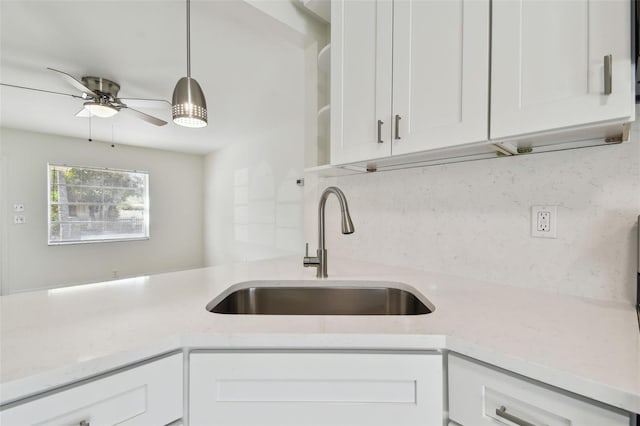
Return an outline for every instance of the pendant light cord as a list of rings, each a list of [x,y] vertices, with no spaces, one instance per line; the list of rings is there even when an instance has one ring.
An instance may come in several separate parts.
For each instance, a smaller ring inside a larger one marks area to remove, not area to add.
[[[191,77],[190,53],[190,0],[186,0],[186,4],[187,24],[187,77]]]

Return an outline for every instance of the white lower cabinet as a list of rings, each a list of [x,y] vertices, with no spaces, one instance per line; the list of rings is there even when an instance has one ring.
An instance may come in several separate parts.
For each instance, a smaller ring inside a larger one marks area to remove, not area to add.
[[[157,426],[169,424],[181,418],[183,411],[183,354],[176,354],[155,361],[42,397],[0,411],[0,426],[24,426],[28,425],[51,426],[108,426],[117,425]]]
[[[191,426],[234,425],[260,426],[345,425],[353,426],[364,425],[425,425],[443,425],[443,402],[442,359],[440,353],[400,354],[360,353],[228,353],[194,352],[190,354],[190,391],[189,414]]]
[[[473,426],[502,424],[526,426],[530,425],[565,426],[573,425],[590,426],[629,426],[631,422],[630,415],[598,404],[592,403],[585,399],[571,396],[567,394],[500,371],[458,356],[450,354],[448,358],[449,416],[451,420],[464,426]]]
[[[454,354],[448,354],[448,416],[445,420],[442,355],[438,352],[397,353],[307,352],[192,351],[189,356],[189,426],[305,426],[414,425],[426,426],[535,425],[558,426],[628,426],[633,424],[630,414],[509,373]],[[90,381],[16,403],[0,411],[0,426],[94,426],[133,425],[140,426],[183,425],[183,354],[174,354]]]

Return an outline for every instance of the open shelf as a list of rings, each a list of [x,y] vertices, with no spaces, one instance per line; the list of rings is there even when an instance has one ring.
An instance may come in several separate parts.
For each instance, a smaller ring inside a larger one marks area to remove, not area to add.
[[[322,48],[318,55],[318,69],[319,73],[322,73],[329,76],[330,70],[330,51],[331,45],[327,44],[324,48]]]
[[[330,113],[330,105],[324,105],[318,112],[318,120],[328,120]]]
[[[318,136],[323,137],[328,137],[329,133],[330,125],[330,105],[326,105],[318,111],[317,127],[318,125]]]
[[[320,18],[325,22],[330,23],[331,17],[331,0],[300,0],[304,7],[311,11],[312,13]]]

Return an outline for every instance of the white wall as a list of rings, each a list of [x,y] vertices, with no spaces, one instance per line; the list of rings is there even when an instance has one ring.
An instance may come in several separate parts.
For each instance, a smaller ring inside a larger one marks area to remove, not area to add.
[[[264,149],[254,153],[249,143],[240,143],[209,155],[205,161],[206,203],[205,262],[208,266],[246,260],[257,260],[301,253],[303,232],[302,219],[303,190],[295,184],[295,180],[301,177],[302,152],[290,155],[280,150],[274,152]],[[272,147],[276,141],[254,141]]]
[[[294,44],[275,40],[265,34],[263,49],[269,54],[263,57],[259,65],[260,79],[245,82],[248,86],[265,84],[274,88],[273,95],[259,118],[248,114],[241,123],[237,123],[235,135],[227,147],[209,154],[205,160],[205,262],[207,266],[242,260],[262,259],[302,252],[303,248],[303,188],[296,185],[296,179],[303,178],[304,150],[306,132],[305,121],[308,117],[310,108],[315,118],[315,81],[304,74],[310,50]],[[313,93],[313,99],[309,99],[309,93]]]
[[[429,167],[318,180],[318,187],[308,187],[305,202],[305,234],[315,250],[317,235],[315,215],[319,189],[336,184],[347,196],[356,232],[345,237],[339,233],[339,210],[332,196],[327,206],[327,243],[329,255],[366,260],[474,278],[498,283],[536,288],[599,299],[630,302],[635,300],[635,277],[637,253],[636,221],[640,211],[640,148],[637,121],[630,142],[619,145]],[[530,233],[530,207],[539,204],[558,205],[558,239],[531,238]]]
[[[271,33],[280,34],[302,47],[315,42],[322,46],[326,45],[329,41],[329,24],[314,15],[304,8],[300,0],[246,0],[244,1],[271,18],[271,27],[267,30]],[[249,15],[245,19],[250,19]]]
[[[2,264],[3,294],[41,288],[112,279],[114,270],[122,277],[201,267],[203,263],[203,157],[166,151],[115,145],[66,137],[27,132],[3,128],[0,132],[0,151],[3,161],[1,170],[3,175],[0,181],[4,185],[1,206],[4,216],[2,223],[2,234],[4,253]],[[144,170],[149,172],[150,202],[150,240],[139,241],[53,246],[47,246],[47,162],[62,164]],[[27,224],[13,225],[13,203],[24,203]]]

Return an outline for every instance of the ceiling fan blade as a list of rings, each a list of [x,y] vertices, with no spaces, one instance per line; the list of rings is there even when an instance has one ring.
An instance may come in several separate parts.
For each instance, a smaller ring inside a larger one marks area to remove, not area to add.
[[[91,115],[90,111],[85,108],[83,108],[74,115],[77,117],[87,118],[91,117]]]
[[[116,100],[127,105],[125,106],[132,106],[138,108],[164,108],[172,106],[169,101],[161,99],[156,99],[134,98],[120,98]]]
[[[83,99],[83,97],[81,96],[70,94],[65,93],[57,92],[41,89],[32,88],[28,87],[9,84],[4,83],[0,83],[1,86],[11,87],[15,88],[28,90],[41,92],[59,95],[69,96],[75,98]]]
[[[69,83],[74,87],[82,92],[87,93],[95,97],[98,95],[90,89],[81,82],[69,74],[62,71],[47,67],[47,69],[61,74],[65,80]]]
[[[167,122],[158,118],[152,116],[137,110],[130,108],[127,106],[123,106],[122,105],[121,110],[127,111],[127,110],[132,112],[134,114],[139,118],[157,126],[163,126],[167,124]]]

